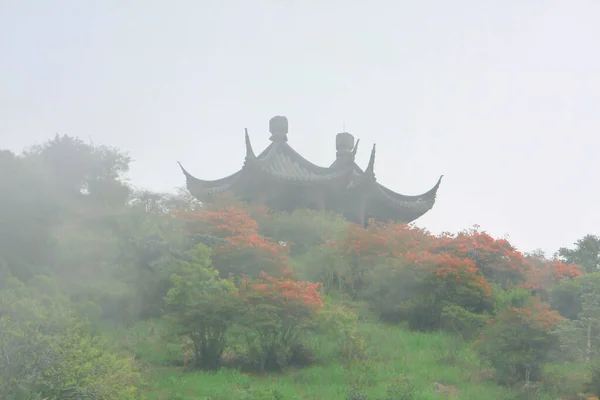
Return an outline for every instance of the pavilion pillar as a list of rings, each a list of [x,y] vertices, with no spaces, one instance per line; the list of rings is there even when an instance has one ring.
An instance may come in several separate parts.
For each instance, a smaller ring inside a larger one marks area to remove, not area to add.
[[[368,196],[367,193],[361,193],[359,196],[359,200],[357,203],[356,212],[359,223],[363,229],[366,225],[366,208]]]
[[[325,203],[324,196],[322,192],[321,192],[316,195],[316,206],[319,211],[325,211]]]

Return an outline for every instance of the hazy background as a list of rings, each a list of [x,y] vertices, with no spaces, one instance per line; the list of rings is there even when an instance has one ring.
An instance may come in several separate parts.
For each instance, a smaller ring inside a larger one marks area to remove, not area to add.
[[[418,194],[432,187],[440,174],[445,175],[435,208],[417,223],[434,231],[456,231],[477,224],[496,236],[508,235],[521,250],[540,248],[552,252],[588,233],[600,233],[600,190],[598,186],[600,105],[600,1],[372,1],[290,1],[250,1],[0,0],[0,147],[19,151],[25,146],[50,138],[55,133],[68,134],[129,150],[135,161],[131,176],[133,184],[157,190],[170,190],[185,183],[175,161],[180,160],[191,172],[204,179],[218,178],[240,169],[244,155],[243,128],[248,127],[256,152],[268,145],[268,119],[275,115],[287,115],[290,125],[289,143],[313,162],[328,166],[335,157],[334,135],[343,128],[362,139],[357,162],[365,166],[372,142],[379,144],[375,171],[380,182],[403,194]]]

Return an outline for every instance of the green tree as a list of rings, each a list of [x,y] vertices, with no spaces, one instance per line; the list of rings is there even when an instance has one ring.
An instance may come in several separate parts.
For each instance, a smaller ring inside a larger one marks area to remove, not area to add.
[[[505,384],[513,384],[519,382],[529,383],[540,379],[543,365],[549,358],[550,352],[558,346],[558,340],[553,331],[562,319],[557,312],[549,310],[549,304],[544,303],[537,297],[529,297],[521,307],[508,307],[500,312],[483,328],[481,336],[478,342],[478,349],[483,359],[491,364],[495,371],[495,377],[498,382]]]
[[[12,274],[24,281],[41,272],[45,272],[54,253],[55,248],[52,227],[58,220],[60,205],[51,187],[32,163],[8,151],[0,151],[0,258],[4,259]]]
[[[240,293],[244,301],[244,313],[240,323],[244,330],[250,362],[260,372],[279,370],[287,366],[295,359],[301,359],[304,365],[308,358],[302,343],[307,333],[316,329],[318,321],[318,312],[323,305],[319,290],[321,284],[295,280],[288,278],[272,277],[263,272],[260,278],[242,283]]]
[[[240,309],[240,303],[235,286],[231,281],[219,278],[219,273],[211,266],[209,249],[204,245],[200,244],[193,249],[185,253],[185,258],[181,259],[170,257],[167,262],[171,264],[172,273],[171,278],[172,285],[167,294],[167,316],[173,323],[177,333],[190,339],[192,344],[194,366],[207,369],[219,369],[222,355],[226,345],[226,333],[235,321]]]
[[[565,247],[560,248],[557,253],[557,256],[567,263],[580,265],[588,273],[598,272],[600,268],[600,237],[593,235],[586,235],[574,243],[574,248],[570,249]]]
[[[556,331],[560,338],[563,350],[571,357],[589,362],[600,357],[600,273],[594,273],[579,277],[574,283],[579,286],[577,293],[578,297],[577,302],[579,311],[576,318],[564,321],[559,326]]]
[[[71,307],[69,299],[61,293],[55,281],[47,277],[35,277],[26,285],[5,274],[0,286],[0,399],[28,400],[39,396],[53,400],[64,399],[115,400],[139,398],[137,385],[140,377],[132,359],[112,352],[108,344],[91,334],[86,323],[79,319]]]
[[[88,144],[77,138],[65,135],[56,135],[54,138],[40,145],[33,146],[24,153],[25,157],[33,162],[37,163],[46,176],[54,185],[65,201],[70,201],[71,211],[78,207],[80,212],[92,207],[112,207],[125,205],[130,195],[130,189],[124,180],[131,160],[128,155],[113,147]]]

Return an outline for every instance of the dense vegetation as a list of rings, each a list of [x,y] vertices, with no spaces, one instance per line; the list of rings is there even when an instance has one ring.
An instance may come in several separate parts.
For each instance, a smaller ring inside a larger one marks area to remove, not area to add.
[[[279,214],[223,196],[210,204],[198,204],[182,191],[175,195],[136,190],[125,180],[131,159],[118,149],[90,145],[68,136],[58,136],[19,155],[0,150],[0,399],[210,399],[214,400],[337,399],[541,399],[582,398],[600,395],[600,238],[590,235],[549,258],[542,253],[522,254],[504,239],[497,239],[478,229],[438,236],[412,226],[374,223],[364,230],[335,215],[300,210],[290,214]]]

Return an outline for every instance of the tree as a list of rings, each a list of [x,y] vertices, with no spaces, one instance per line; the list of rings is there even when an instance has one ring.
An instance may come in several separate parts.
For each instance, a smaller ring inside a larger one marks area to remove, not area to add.
[[[204,241],[207,236],[213,239],[212,256],[213,264],[223,277],[233,276],[237,278],[243,276],[254,278],[259,277],[262,270],[277,275],[289,273],[287,255],[289,251],[288,247],[264,237],[260,234],[257,221],[251,216],[252,209],[241,208],[240,206],[225,206],[227,207],[202,208],[195,212],[178,212],[187,223],[190,235]]]
[[[61,136],[57,134],[54,138],[40,145],[33,146],[24,153],[25,158],[38,164],[40,168],[53,183],[58,193],[67,200],[71,201],[72,206],[91,206],[112,207],[125,205],[130,193],[130,189],[124,180],[124,175],[128,172],[131,159],[128,155],[113,147],[88,144],[77,138],[65,135]]]
[[[557,256],[566,263],[579,265],[588,273],[598,272],[600,268],[600,237],[593,235],[587,235],[576,241],[573,249],[563,247],[558,250]]]
[[[506,239],[495,239],[485,232],[479,231],[477,227],[469,230],[462,231],[455,235],[447,234],[442,234],[439,238],[434,252],[445,252],[453,254],[458,257],[472,260],[477,268],[486,279],[499,285],[505,289],[510,289],[524,282],[531,267],[522,253],[518,251]]]
[[[527,383],[541,379],[542,365],[548,360],[550,351],[558,346],[558,341],[553,332],[563,318],[556,311],[550,310],[550,306],[538,297],[529,297],[521,307],[510,306],[502,310],[492,319],[485,326],[477,343],[478,349],[483,359],[489,362],[496,371],[496,380],[504,384],[513,384],[520,381]]]
[[[7,151],[0,151],[0,258],[4,259],[12,274],[22,280],[26,280],[37,274],[45,271],[54,254],[55,246],[52,229],[59,220],[60,204],[51,186],[43,177],[32,163]]]
[[[76,315],[68,298],[62,294],[56,282],[47,277],[34,277],[26,286],[13,277],[5,276],[0,285],[0,398],[22,400],[40,397],[53,400],[64,399],[115,400],[124,399],[137,399],[139,394],[137,387],[140,375],[132,359],[113,352],[105,341],[90,334],[88,325]]]
[[[284,242],[290,250],[290,254],[295,257],[302,255],[307,252],[316,247],[326,244],[327,240],[336,237],[347,229],[348,222],[341,216],[333,213],[309,210],[296,210],[290,213],[281,212],[266,215],[259,222],[259,229],[261,234],[278,242]]]
[[[231,281],[219,278],[218,271],[211,267],[210,260],[210,250],[205,246],[201,244],[185,254],[185,259],[171,259],[173,272],[171,276],[172,285],[167,294],[167,316],[173,323],[178,334],[188,337],[193,345],[194,366],[208,369],[219,369],[221,357],[225,348],[227,331],[236,320],[240,307],[239,297],[236,288]]]
[[[317,313],[323,305],[319,291],[320,283],[298,281],[288,278],[272,277],[263,272],[260,278],[243,282],[240,288],[240,294],[243,298],[245,307],[244,318],[241,323],[247,332],[245,336],[249,350],[251,359],[260,372],[278,370],[286,366],[294,356],[294,349],[300,345],[302,337],[307,331],[316,327]]]
[[[560,338],[563,349],[568,355],[580,360],[584,360],[588,362],[598,358],[600,354],[600,273],[594,273],[581,276],[576,279],[574,283],[579,286],[577,293],[579,297],[578,300],[578,307],[579,311],[573,319],[563,321],[556,331]]]
[[[564,280],[571,280],[579,276],[583,273],[582,268],[576,264],[569,264],[557,258],[549,259],[542,255],[532,255],[526,257],[530,264],[530,268],[526,274],[526,280],[522,286],[533,290],[547,299],[552,288],[560,282]]]

